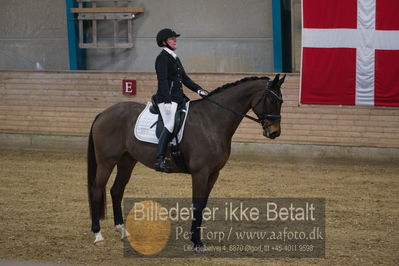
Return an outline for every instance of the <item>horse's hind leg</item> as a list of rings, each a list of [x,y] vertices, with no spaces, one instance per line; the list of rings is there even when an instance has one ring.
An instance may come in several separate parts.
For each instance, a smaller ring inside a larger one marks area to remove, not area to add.
[[[107,182],[116,163],[99,163],[97,166],[97,171],[94,186],[90,188],[91,213],[92,221],[92,231],[95,235],[95,239],[94,244],[100,244],[104,242],[104,238],[102,236],[100,229],[100,219],[103,219],[105,217],[106,201],[106,194],[105,190]]]
[[[114,218],[114,223],[117,230],[120,231],[122,240],[127,237],[124,225],[121,204],[125,188],[130,179],[132,171],[137,161],[134,160],[129,154],[125,154],[120,160],[117,164],[117,174],[113,185],[111,189],[112,202],[113,206]]]

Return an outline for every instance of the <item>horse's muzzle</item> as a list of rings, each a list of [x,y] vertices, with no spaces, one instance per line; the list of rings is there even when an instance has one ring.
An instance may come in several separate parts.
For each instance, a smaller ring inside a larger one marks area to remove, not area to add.
[[[281,132],[280,127],[279,125],[268,125],[263,127],[263,135],[268,138],[273,139],[279,137]]]
[[[274,132],[270,135],[270,139],[274,139],[280,136],[280,132]]]

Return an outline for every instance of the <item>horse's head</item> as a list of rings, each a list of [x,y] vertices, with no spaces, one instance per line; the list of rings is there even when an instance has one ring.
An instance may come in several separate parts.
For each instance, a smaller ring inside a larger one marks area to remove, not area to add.
[[[281,91],[280,89],[285,79],[285,74],[281,80],[279,74],[277,74],[274,79],[267,82],[266,88],[264,88],[261,98],[254,102],[252,109],[258,117],[261,124],[263,128],[263,135],[271,139],[275,139],[276,137],[280,136],[281,130],[280,125],[281,117],[280,112],[283,101]]]

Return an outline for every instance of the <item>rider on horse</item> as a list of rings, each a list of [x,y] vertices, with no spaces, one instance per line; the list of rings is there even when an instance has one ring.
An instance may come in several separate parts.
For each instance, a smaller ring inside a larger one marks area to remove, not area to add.
[[[156,39],[158,46],[163,48],[161,52],[156,59],[155,66],[158,82],[158,88],[155,99],[160,111],[164,124],[164,128],[159,138],[158,151],[156,159],[155,168],[157,171],[170,172],[171,168],[165,163],[165,155],[172,134],[174,129],[175,115],[178,105],[188,99],[184,94],[182,88],[182,83],[191,90],[198,93],[200,96],[204,96],[209,93],[190,79],[186,73],[181,62],[175,52],[176,48],[176,38],[181,35],[168,28],[160,30],[157,35]]]

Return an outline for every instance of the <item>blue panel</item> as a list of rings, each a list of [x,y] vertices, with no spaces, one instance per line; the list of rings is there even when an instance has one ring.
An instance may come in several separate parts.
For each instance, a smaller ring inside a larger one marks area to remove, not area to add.
[[[282,72],[283,68],[283,61],[282,40],[282,30],[281,9],[281,1],[279,0],[272,0],[272,6],[273,28],[273,38],[274,60],[274,71],[277,72]]]
[[[73,13],[71,13],[71,8],[78,6],[76,0],[66,0],[66,8],[67,24],[68,38],[69,56],[69,60],[70,70],[85,69],[85,51],[78,48],[78,31],[75,18]]]

